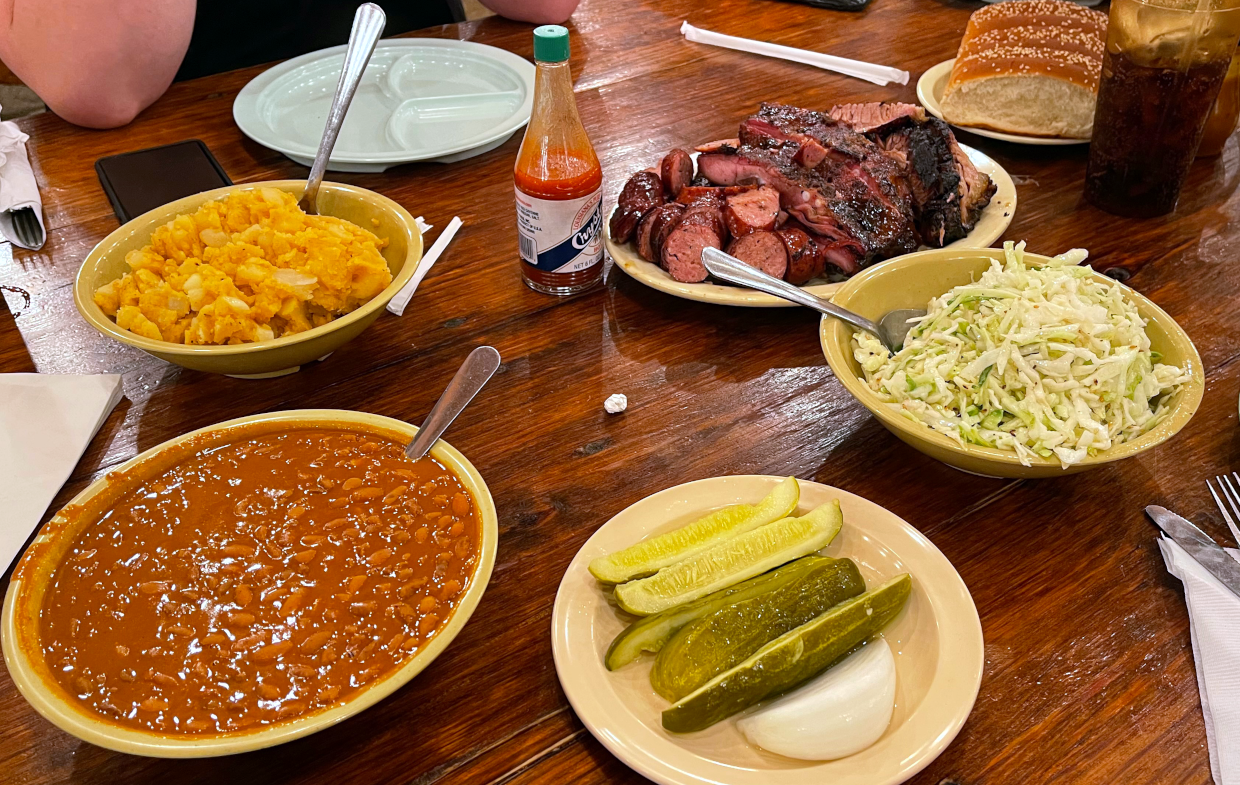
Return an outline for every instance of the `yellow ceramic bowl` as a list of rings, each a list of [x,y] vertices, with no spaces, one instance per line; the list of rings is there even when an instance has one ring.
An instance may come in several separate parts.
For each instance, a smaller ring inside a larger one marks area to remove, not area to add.
[[[9,673],[20,692],[41,715],[63,730],[91,744],[126,753],[159,757],[202,757],[226,755],[273,746],[322,730],[366,709],[396,691],[430,664],[451,642],[467,622],[484,593],[493,568],[498,538],[495,504],[483,479],[464,456],[440,439],[429,454],[457,476],[474,501],[479,517],[481,533],[477,565],[458,606],[428,644],[397,668],[343,702],[320,711],[255,730],[216,735],[173,736],[118,726],[83,708],[55,682],[42,655],[38,619],[43,598],[59,563],[70,551],[77,534],[96,520],[98,515],[68,515],[65,510],[80,505],[103,504],[185,457],[177,447],[191,439],[204,439],[195,448],[230,442],[243,430],[248,434],[296,427],[333,426],[378,430],[396,439],[412,439],[418,428],[398,420],[359,412],[339,410],[295,410],[240,418],[201,429],[147,450],[82,491],[44,527],[17,566],[5,597],[0,626],[4,657]]]
[[[964,446],[920,423],[901,416],[866,386],[860,366],[853,355],[852,340],[853,328],[840,321],[824,316],[820,326],[820,342],[829,365],[844,386],[898,438],[920,451],[958,469],[985,476],[1015,478],[1043,478],[1078,472],[1141,453],[1169,439],[1187,424],[1199,406],[1204,393],[1204,374],[1201,359],[1190,338],[1168,314],[1137,292],[1125,286],[1125,293],[1148,321],[1147,330],[1153,349],[1163,354],[1163,362],[1187,368],[1192,377],[1171,403],[1172,411],[1159,425],[1136,439],[1111,448],[1064,470],[1056,460],[1034,459],[1031,466],[1022,465],[1014,452],[972,445]],[[977,278],[996,259],[1003,259],[1002,249],[939,249],[910,254],[869,268],[846,282],[833,298],[834,303],[874,320],[894,309],[925,308],[932,298]],[[1025,253],[1026,262],[1037,264],[1048,257]],[[1113,284],[1117,283],[1095,272],[1099,278]]]
[[[393,277],[390,286],[353,312],[311,330],[267,341],[225,346],[192,346],[149,339],[118,327],[92,300],[97,289],[129,271],[125,255],[148,244],[153,231],[176,216],[193,212],[206,202],[221,199],[232,192],[274,187],[300,197],[306,182],[297,179],[248,183],[208,191],[175,201],[137,217],[110,234],[94,248],[83,263],[74,286],[74,301],[83,318],[101,333],[167,361],[191,369],[244,377],[268,377],[296,371],[301,365],[328,355],[361,333],[382,313],[387,303],[412,276],[423,254],[422,236],[411,213],[392,200],[371,191],[343,184],[323,183],[318,196],[319,213],[346,219],[390,241],[382,251]]]

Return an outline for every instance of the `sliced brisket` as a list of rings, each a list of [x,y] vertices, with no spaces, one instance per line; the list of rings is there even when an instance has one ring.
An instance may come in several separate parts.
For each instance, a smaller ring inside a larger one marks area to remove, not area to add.
[[[976,170],[957,142],[949,126],[937,118],[930,117],[921,123],[876,136],[879,143],[893,156],[905,162],[909,174],[917,216],[917,226],[923,242],[930,246],[941,247],[965,236],[972,229],[996,189],[988,176]]]
[[[729,185],[755,180],[779,190],[782,208],[817,233],[833,240],[850,240],[860,245],[866,262],[915,250],[917,243],[909,185],[900,164],[869,139],[824,114],[786,105],[763,104],[758,114],[741,123],[736,151],[703,154],[699,159],[699,171],[714,183]]]
[[[912,124],[919,124],[926,121],[927,115],[922,107],[906,103],[892,102],[872,102],[837,105],[827,113],[832,119],[850,126],[859,133],[866,134],[878,133],[882,134]]]

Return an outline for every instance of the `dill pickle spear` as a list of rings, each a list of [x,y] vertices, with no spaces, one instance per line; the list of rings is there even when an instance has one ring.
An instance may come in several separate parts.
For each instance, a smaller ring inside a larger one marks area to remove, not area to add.
[[[663,568],[653,576],[616,586],[615,597],[621,608],[637,615],[650,615],[699,598],[732,585],[823,548],[837,535],[843,523],[838,501],[834,499],[799,518],[785,518],[731,538],[697,555]]]
[[[795,510],[799,501],[799,484],[795,478],[789,477],[782,481],[757,505],[736,505],[724,508],[677,529],[638,543],[615,553],[599,557],[591,561],[588,569],[595,578],[605,583],[622,583],[638,577],[651,574],[662,568],[695,555],[731,538],[788,516]]]
[[[767,644],[742,663],[718,675],[662,713],[662,726],[670,732],[687,733],[704,729],[774,694],[788,690],[821,673],[868,637],[877,633],[900,612],[911,591],[911,579],[906,573],[872,591],[845,601],[814,619]]]
[[[793,629],[817,617],[839,603],[865,592],[865,583],[855,563],[847,558],[817,564],[797,581],[729,605],[684,627],[661,649],[650,673],[650,681],[656,692],[673,703],[688,695],[717,675],[743,662],[766,644]]]
[[[817,564],[832,562],[828,557],[807,556],[731,587],[696,600],[638,620],[629,626],[614,639],[605,657],[606,668],[615,670],[635,660],[644,652],[656,653],[684,626],[731,604],[765,594],[802,578]]]

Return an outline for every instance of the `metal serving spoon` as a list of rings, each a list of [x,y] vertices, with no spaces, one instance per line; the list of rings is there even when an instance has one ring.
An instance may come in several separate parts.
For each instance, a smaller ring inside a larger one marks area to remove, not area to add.
[[[317,195],[342,125],[361,78],[385,26],[386,18],[381,8],[373,3],[364,3],[357,8],[340,76],[321,140],[309,176],[306,188],[299,202],[299,207],[308,214],[317,216]]]
[[[890,352],[894,353],[900,350],[911,327],[909,320],[926,316],[926,310],[910,309],[899,309],[888,312],[876,323],[795,286],[765,273],[718,249],[707,248],[702,251],[702,260],[707,270],[713,275],[721,279],[773,295],[797,304],[812,308],[824,314],[841,320],[878,337]]]
[[[488,381],[499,367],[501,359],[497,350],[488,345],[473,349],[431,410],[414,438],[406,448],[405,453],[410,460],[417,460],[425,456],[441,435]]]

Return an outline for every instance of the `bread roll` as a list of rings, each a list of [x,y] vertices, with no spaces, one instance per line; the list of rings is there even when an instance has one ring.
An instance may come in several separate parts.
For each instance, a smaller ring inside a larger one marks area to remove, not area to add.
[[[1107,15],[1064,0],[1008,0],[977,10],[970,18],[941,103],[944,117],[950,123],[1032,136],[1089,139],[1092,134],[1093,118],[1105,44]]]

